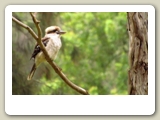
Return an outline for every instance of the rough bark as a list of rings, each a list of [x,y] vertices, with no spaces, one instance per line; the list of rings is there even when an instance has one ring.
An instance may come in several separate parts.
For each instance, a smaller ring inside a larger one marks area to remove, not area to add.
[[[130,68],[128,72],[128,85],[129,91],[128,91],[130,95],[147,95],[148,93],[148,13],[144,12],[129,12],[128,14],[127,12],[128,20],[128,24],[129,42],[129,58]]]

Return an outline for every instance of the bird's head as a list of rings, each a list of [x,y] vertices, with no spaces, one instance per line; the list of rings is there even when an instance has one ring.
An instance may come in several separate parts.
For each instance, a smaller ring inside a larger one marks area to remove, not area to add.
[[[63,31],[59,28],[61,27],[55,26],[51,26],[45,29],[45,31],[46,34],[57,34],[62,35],[60,34],[64,34],[67,33]]]

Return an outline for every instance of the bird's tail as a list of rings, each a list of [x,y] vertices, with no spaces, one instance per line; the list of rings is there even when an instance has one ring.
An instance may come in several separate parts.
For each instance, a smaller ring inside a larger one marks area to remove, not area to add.
[[[36,70],[36,65],[34,64],[31,70],[29,76],[28,74],[27,80],[31,80]]]

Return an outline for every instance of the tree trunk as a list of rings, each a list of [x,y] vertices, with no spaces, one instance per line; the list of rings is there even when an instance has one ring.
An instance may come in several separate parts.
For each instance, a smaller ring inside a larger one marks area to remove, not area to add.
[[[129,91],[128,91],[130,95],[148,95],[148,13],[144,12],[133,12],[135,13],[130,12],[128,14],[127,12],[128,22],[128,31],[130,40],[129,41],[129,59],[130,67],[128,73],[128,83]]]

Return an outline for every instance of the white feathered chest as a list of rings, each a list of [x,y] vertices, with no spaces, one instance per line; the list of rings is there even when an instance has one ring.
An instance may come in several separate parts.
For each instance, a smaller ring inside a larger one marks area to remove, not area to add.
[[[54,60],[56,57],[58,53],[58,52],[62,45],[61,40],[59,35],[55,34],[48,34],[43,38],[49,38],[45,40],[44,43],[46,50],[48,53],[51,59]],[[38,66],[41,62],[45,61],[45,59],[44,55],[42,51],[41,51],[36,55],[35,60],[35,62]],[[46,43],[45,45],[45,41],[47,41]]]

